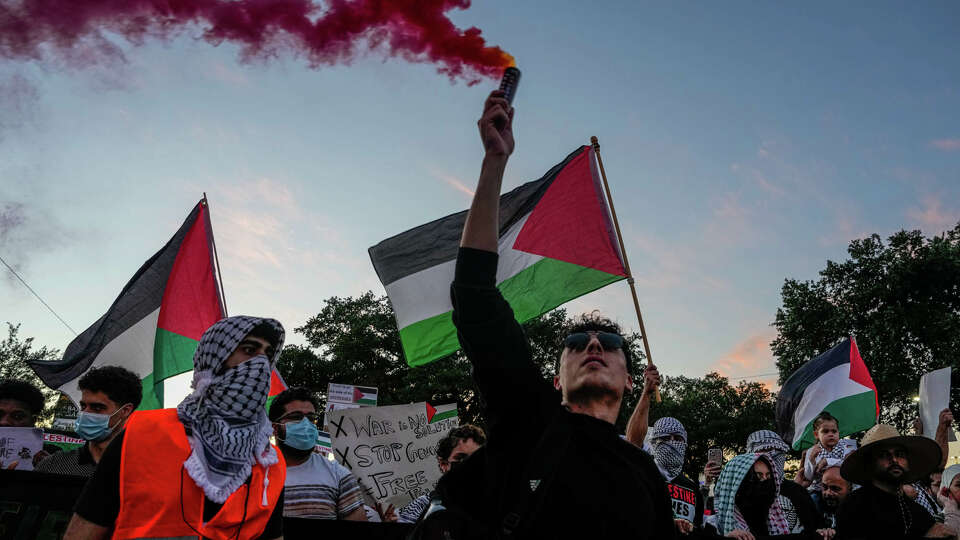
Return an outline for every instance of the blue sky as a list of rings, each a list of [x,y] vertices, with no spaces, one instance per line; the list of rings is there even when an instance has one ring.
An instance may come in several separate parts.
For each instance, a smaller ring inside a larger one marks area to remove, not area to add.
[[[524,76],[515,105],[517,148],[506,173],[505,189],[536,178],[593,135],[599,136],[656,361],[665,374],[699,376],[712,369],[734,377],[775,371],[768,345],[783,278],[813,279],[828,259],[842,259],[848,240],[875,232],[885,236],[902,228],[919,228],[931,236],[960,221],[960,77],[955,56],[960,47],[960,6],[954,2],[734,3],[616,3],[475,1],[471,9],[450,14],[460,27],[472,26],[516,57]],[[55,61],[27,62],[0,60],[0,208],[17,205],[17,225],[0,231],[0,253],[78,332],[100,317],[135,270],[170,237],[204,190],[210,201],[230,312],[275,316],[292,329],[320,310],[324,298],[382,290],[365,250],[388,236],[467,207],[482,156],[475,123],[492,80],[471,87],[450,82],[429,64],[412,64],[372,51],[343,66],[313,70],[294,55],[242,63],[235,46],[207,44],[194,30],[168,42],[121,43],[125,57],[78,69]],[[22,323],[22,334],[62,350],[73,336],[8,274],[0,283],[0,320]],[[568,304],[571,311],[600,309],[629,327],[636,327],[627,285],[622,282]]]

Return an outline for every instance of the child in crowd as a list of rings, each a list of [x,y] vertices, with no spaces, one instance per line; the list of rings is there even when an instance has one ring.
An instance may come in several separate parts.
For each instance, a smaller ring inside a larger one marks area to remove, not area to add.
[[[840,444],[838,420],[828,412],[822,411],[814,420],[814,437],[817,441],[807,452],[804,462],[804,477],[812,482],[808,488],[815,503],[819,498],[822,490],[821,481],[822,473],[830,462],[834,463],[841,462],[852,450],[847,444]]]

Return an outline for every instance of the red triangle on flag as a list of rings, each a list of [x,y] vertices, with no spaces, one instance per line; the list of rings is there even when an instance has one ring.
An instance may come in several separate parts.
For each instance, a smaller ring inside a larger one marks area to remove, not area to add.
[[[358,402],[359,400],[363,398],[363,392],[361,392],[358,388],[354,387],[353,398],[354,402]]]
[[[626,272],[620,257],[617,241],[602,187],[593,170],[593,150],[585,145],[580,154],[573,159],[561,170],[532,211],[512,247],[516,250],[534,254],[625,277]]]
[[[432,419],[436,413],[436,409],[427,402],[426,406],[427,417],[428,423],[433,420]]]
[[[274,368],[271,374],[271,379],[270,388],[268,396],[275,396],[287,389],[288,387],[279,372]]]

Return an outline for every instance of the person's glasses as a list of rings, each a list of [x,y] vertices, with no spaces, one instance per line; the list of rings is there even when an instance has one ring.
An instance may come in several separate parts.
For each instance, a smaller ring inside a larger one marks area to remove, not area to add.
[[[320,416],[316,413],[305,413],[294,411],[281,416],[277,421],[279,423],[297,423],[306,418],[315,425],[319,425]]]
[[[617,334],[598,331],[600,332],[584,332],[572,333],[565,338],[564,347],[578,352],[583,351],[589,344],[594,334],[604,350],[614,350],[621,349],[624,343],[622,337]]]

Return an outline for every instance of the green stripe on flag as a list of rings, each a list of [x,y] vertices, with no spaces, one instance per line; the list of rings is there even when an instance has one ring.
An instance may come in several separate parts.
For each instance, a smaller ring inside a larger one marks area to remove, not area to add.
[[[516,275],[500,283],[498,287],[513,309],[517,320],[522,323],[539,316],[573,299],[625,278],[621,276],[554,259],[544,258]],[[457,351],[460,347],[452,320],[452,310],[414,323],[399,330],[405,356],[410,366],[420,366]]]
[[[157,328],[154,346],[154,369],[153,374],[155,383],[193,369],[193,357],[198,345],[198,341],[161,328]]]
[[[377,401],[374,399],[372,399],[363,398],[356,401],[357,404],[366,405],[376,405]]]
[[[839,420],[840,437],[868,429],[876,424],[876,403],[874,391],[869,391],[838,399],[830,403],[823,409]],[[809,448],[816,442],[813,436],[813,421],[807,424],[799,441],[794,441],[792,446],[797,450]]]
[[[154,379],[152,373],[142,379],[143,393],[141,403],[137,410],[153,410],[163,408],[162,397],[158,395],[155,391]]]
[[[452,410],[441,412],[437,412],[429,422],[431,424],[447,419],[452,418],[457,416],[458,412],[456,408],[453,408]]]

